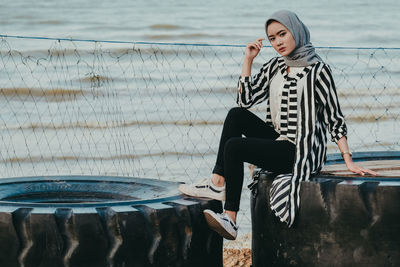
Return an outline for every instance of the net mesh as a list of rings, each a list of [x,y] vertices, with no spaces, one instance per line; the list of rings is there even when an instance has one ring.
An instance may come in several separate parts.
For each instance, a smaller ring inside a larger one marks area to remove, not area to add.
[[[1,37],[0,42],[0,129],[1,133],[0,170],[3,177],[79,174],[90,175],[117,175],[143,177],[190,182],[209,176],[215,161],[223,121],[229,109],[235,106],[237,80],[241,70],[244,47],[227,46],[90,42],[59,40],[24,39]],[[399,150],[400,144],[400,50],[377,48],[317,48],[318,53],[332,68],[343,112],[346,117],[349,133],[349,144],[353,151]],[[246,236],[250,231],[249,191],[244,190],[239,218],[242,234]],[[263,49],[253,64],[253,74],[270,58],[277,55],[268,47]],[[251,110],[264,119],[266,107],[262,103]],[[337,152],[336,144],[331,143],[328,148],[329,152]]]

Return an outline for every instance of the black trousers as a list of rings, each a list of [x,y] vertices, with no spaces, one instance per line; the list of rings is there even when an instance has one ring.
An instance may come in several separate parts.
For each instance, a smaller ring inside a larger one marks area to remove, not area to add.
[[[280,135],[270,126],[254,114],[246,109],[238,107],[230,110],[225,120],[220,141],[216,163],[213,172],[222,176],[225,178],[226,192],[225,210],[235,211],[239,210],[241,191],[242,191],[244,171],[244,162],[250,163],[267,170],[277,173],[286,173],[291,172],[294,163],[295,145],[288,141],[274,141]]]

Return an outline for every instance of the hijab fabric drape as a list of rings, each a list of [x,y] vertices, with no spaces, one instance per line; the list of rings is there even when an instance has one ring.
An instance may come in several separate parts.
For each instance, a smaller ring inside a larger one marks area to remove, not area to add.
[[[281,10],[272,14],[266,22],[266,30],[270,22],[275,21],[279,22],[287,28],[291,33],[296,43],[296,46],[293,52],[289,55],[283,57],[287,66],[292,67],[305,67],[313,64],[317,62],[323,62],[323,60],[317,55],[313,46],[310,41],[310,33],[308,29],[298,17],[295,13],[285,10]]]

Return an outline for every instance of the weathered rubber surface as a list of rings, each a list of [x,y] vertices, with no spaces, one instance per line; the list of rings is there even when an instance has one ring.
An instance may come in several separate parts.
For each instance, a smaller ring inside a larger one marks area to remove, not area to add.
[[[289,228],[274,215],[269,206],[269,189],[274,176],[266,172],[261,172],[257,187],[253,190],[251,200],[252,224],[252,254],[254,267],[271,266],[400,266],[400,177],[387,179],[378,177],[367,179],[343,177],[317,176],[309,182],[302,182],[300,195],[301,199],[300,209],[294,225]],[[379,153],[358,153],[353,156],[355,161],[381,158],[386,159],[391,157],[400,158],[400,153],[377,152]],[[339,155],[334,155],[328,158],[328,163],[339,161]]]
[[[220,213],[223,207],[220,201],[205,199],[184,198],[177,189],[179,183],[147,179],[116,177],[68,176],[64,177],[32,177],[0,179],[0,267],[18,266],[29,267],[94,267],[111,266],[115,267],[148,266],[222,266],[222,238],[208,228],[202,211],[208,208]]]

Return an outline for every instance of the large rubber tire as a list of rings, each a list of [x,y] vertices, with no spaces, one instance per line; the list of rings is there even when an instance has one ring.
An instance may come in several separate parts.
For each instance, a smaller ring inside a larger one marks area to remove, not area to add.
[[[300,195],[301,199],[300,209],[293,226],[289,228],[276,217],[270,209],[269,198],[269,191],[274,175],[266,172],[260,172],[259,183],[253,191],[251,199],[252,225],[252,255],[254,267],[279,266],[400,266],[400,177],[376,177],[372,178],[350,177],[340,177],[332,175],[320,175],[314,178],[309,182],[302,182]],[[355,161],[359,161],[383,159],[400,159],[400,152],[376,152],[374,153],[356,153],[353,157]],[[338,163],[342,162],[340,155],[332,155],[328,157],[327,164]]]
[[[116,177],[68,176],[64,177],[32,177],[0,179],[0,267],[20,266],[29,267],[53,267],[66,266],[71,267],[136,266],[222,266],[222,238],[207,227],[202,211],[207,208],[221,212],[222,206],[220,201],[205,199],[184,198],[177,189],[179,183],[147,179]]]

